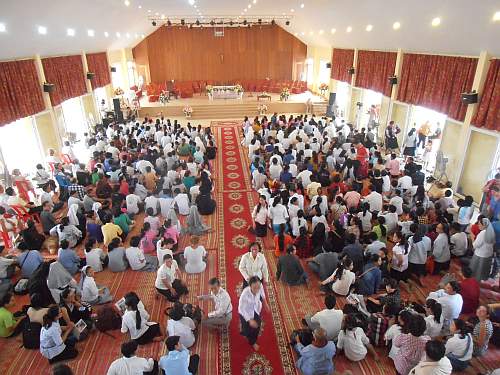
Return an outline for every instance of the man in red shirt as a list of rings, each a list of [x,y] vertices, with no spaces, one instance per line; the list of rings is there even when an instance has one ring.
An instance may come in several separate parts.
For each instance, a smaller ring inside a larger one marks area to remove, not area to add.
[[[464,278],[461,282],[460,285],[461,290],[460,293],[463,299],[463,306],[461,312],[463,314],[470,314],[474,313],[479,305],[480,285],[478,281],[472,276],[472,271],[469,267],[465,266],[462,269],[462,274]]]

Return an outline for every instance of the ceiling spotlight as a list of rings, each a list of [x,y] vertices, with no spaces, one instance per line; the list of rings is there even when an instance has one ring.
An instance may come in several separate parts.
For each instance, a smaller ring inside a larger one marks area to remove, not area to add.
[[[301,9],[303,9],[305,5],[304,4],[303,2],[300,6]]]
[[[156,21],[152,21],[152,26],[155,26],[153,27],[157,26],[157,25]]]
[[[259,25],[260,24],[262,24],[262,20],[260,17],[258,20]]]
[[[333,28],[331,30],[331,34],[335,34],[336,30],[337,29]]]
[[[272,19],[271,24],[271,25],[275,25],[275,23],[276,23],[274,19]]]
[[[71,28],[68,28],[67,31],[67,36],[75,36],[75,30]]]
[[[172,24],[173,23],[169,20],[167,20],[167,26],[171,26]]]
[[[200,25],[200,21],[198,20],[196,20],[196,25],[199,26]]]
[[[400,22],[394,22],[392,27],[393,27],[394,30],[396,30],[400,29],[401,25]]]
[[[138,9],[142,9],[142,5],[138,5]]]
[[[38,26],[38,33],[42,35],[46,35],[47,33],[47,28],[44,26]]]
[[[118,38],[122,37],[121,36],[120,32],[116,32],[116,37]]]
[[[180,22],[183,27],[185,24],[185,20],[183,19],[181,19]]]
[[[95,33],[94,30],[90,29],[87,31],[88,36],[90,37],[94,37]]]
[[[319,35],[322,35],[324,32],[324,30],[319,30]]]
[[[104,35],[107,39],[109,37],[109,33],[106,31],[105,33],[104,31]]]
[[[285,23],[286,26],[289,26],[290,25],[290,21],[288,19]]]
[[[350,33],[352,31],[352,27],[350,26],[348,26],[346,30],[347,33]]]
[[[129,7],[128,6],[130,5],[130,1],[129,0],[125,0],[124,2],[125,6]]]
[[[0,32],[6,32],[6,25],[4,23],[0,23]]]
[[[438,17],[437,17],[433,19],[431,23],[433,27],[436,27],[440,25],[441,21],[442,20]]]
[[[253,0],[253,4],[256,4],[257,2],[257,0]]]
[[[374,26],[370,24],[366,26],[366,31],[368,32],[372,31],[373,27]]]
[[[493,18],[492,18],[494,22],[496,22],[500,21],[500,11],[498,11],[494,13]]]
[[[195,4],[195,0],[188,0],[188,2],[190,5],[194,5]]]

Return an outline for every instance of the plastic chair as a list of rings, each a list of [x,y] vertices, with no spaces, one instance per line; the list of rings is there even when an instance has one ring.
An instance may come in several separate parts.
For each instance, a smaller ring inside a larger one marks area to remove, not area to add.
[[[71,164],[72,162],[72,161],[71,157],[67,154],[61,154],[61,159],[64,164]]]

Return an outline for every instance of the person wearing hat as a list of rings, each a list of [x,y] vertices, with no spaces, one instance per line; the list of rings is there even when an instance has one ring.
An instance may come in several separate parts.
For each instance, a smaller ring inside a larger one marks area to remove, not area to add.
[[[165,343],[168,351],[168,353],[160,358],[159,367],[163,370],[165,374],[186,375],[193,375],[197,374],[200,359],[197,354],[191,355],[189,350],[184,347],[180,342],[180,336],[171,336],[166,339]]]

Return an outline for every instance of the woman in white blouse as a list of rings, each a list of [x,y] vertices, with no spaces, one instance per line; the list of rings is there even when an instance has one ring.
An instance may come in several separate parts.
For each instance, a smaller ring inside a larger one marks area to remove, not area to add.
[[[433,299],[427,299],[425,309],[427,315],[424,319],[426,323],[426,331],[423,333],[433,339],[441,335],[441,333],[443,326],[442,307],[440,303]]]
[[[259,202],[254,208],[252,214],[252,218],[254,222],[254,229],[256,237],[266,237],[267,235],[268,211],[268,207],[266,197],[265,195],[259,195]]]
[[[194,331],[196,330],[196,326],[194,322],[191,318],[185,316],[183,307],[183,303],[176,302],[172,308],[168,311],[169,317],[167,321],[167,332],[168,336],[180,336],[180,342],[184,347],[188,349],[193,346],[195,342],[195,338]]]
[[[271,220],[274,233],[279,234],[280,224],[285,224],[288,228],[287,221],[289,217],[287,209],[284,205],[281,204],[281,196],[276,196],[273,201],[272,205],[269,209],[269,217]]]
[[[112,301],[113,297],[107,287],[98,287],[95,281],[94,276],[94,269],[90,266],[86,266],[82,268],[80,282],[80,288],[82,292],[81,300],[91,305],[104,304]]]
[[[484,218],[478,222],[479,229],[481,230],[473,242],[474,253],[469,266],[473,272],[473,276],[479,281],[488,279],[490,275],[491,265],[493,259],[495,239],[496,239],[494,230],[489,219]]]
[[[243,255],[240,261],[239,266],[239,270],[244,280],[243,287],[247,287],[249,279],[253,276],[257,276],[262,282],[269,283],[269,272],[267,262],[264,255],[261,251],[261,247],[259,243],[255,242],[250,244],[248,252]]]
[[[186,265],[185,267],[186,273],[192,274],[204,272],[206,265],[205,261],[207,254],[206,250],[203,245],[199,245],[199,236],[192,236],[190,240],[190,245],[184,249],[184,257],[186,261]]]
[[[302,227],[306,228],[306,232],[307,230],[307,222],[304,216],[304,213],[302,209],[297,212],[297,216],[292,218],[291,221],[292,235],[297,238],[300,234],[300,230]]]
[[[349,292],[350,286],[354,283],[356,276],[352,271],[353,267],[353,263],[350,258],[346,257],[343,261],[339,263],[336,269],[330,277],[321,282],[321,285],[324,286],[331,284],[331,288],[335,293],[339,295],[346,296]]]
[[[61,327],[58,320],[63,317],[60,308],[57,306],[53,306],[48,309],[47,313],[43,318],[43,325],[40,332],[40,351],[43,356],[48,359],[49,363],[53,363],[64,360],[72,359],[78,357],[78,352],[74,345],[76,341],[68,338],[72,331],[75,324],[71,321],[67,322],[67,326]]]
[[[454,319],[450,326],[450,330],[453,335],[445,344],[446,351],[446,355],[452,364],[453,370],[458,372],[463,371],[468,367],[473,353],[473,340],[471,335],[467,330],[466,323],[460,319]]]
[[[140,308],[139,305],[141,302],[135,293],[130,293],[125,296],[125,302],[126,310],[122,318],[122,323],[121,332],[125,333],[129,332],[131,340],[135,341],[138,345],[144,345],[153,341],[162,341],[162,335],[159,324],[154,322],[148,322],[149,314],[147,314],[145,310]]]
[[[436,231],[438,235],[434,242],[432,254],[435,261],[435,265],[434,274],[438,274],[442,271],[446,271],[449,270],[450,264],[451,252],[450,254],[448,228],[447,224],[439,223],[436,227]]]

